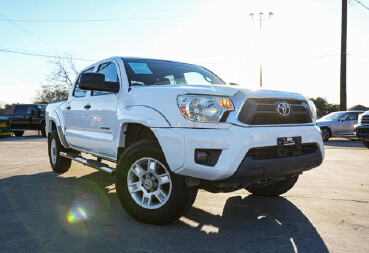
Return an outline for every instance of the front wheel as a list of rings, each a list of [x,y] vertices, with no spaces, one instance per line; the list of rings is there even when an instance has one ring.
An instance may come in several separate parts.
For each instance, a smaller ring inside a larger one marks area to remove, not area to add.
[[[250,186],[245,188],[247,190],[251,193],[255,195],[272,197],[276,197],[287,192],[288,191],[294,186],[298,179],[298,176],[294,176],[284,180],[263,184],[258,184]]]
[[[331,136],[330,130],[328,128],[324,127],[322,129],[321,127],[322,137],[323,141],[328,141]]]
[[[180,218],[193,202],[197,193],[197,189],[187,187],[186,182],[184,177],[171,172],[165,158],[159,145],[155,140],[145,139],[133,144],[127,148],[120,158],[116,170],[116,191],[121,204],[130,215],[137,220],[145,223],[162,225],[172,222]]]
[[[48,151],[50,164],[54,172],[59,173],[63,173],[69,170],[69,169],[71,165],[71,161],[69,158],[63,157],[60,154],[61,151],[65,151],[65,149],[60,142],[58,134],[56,130],[55,130],[49,135],[48,140]]]
[[[369,148],[369,141],[365,140],[362,140],[363,145],[368,148]]]

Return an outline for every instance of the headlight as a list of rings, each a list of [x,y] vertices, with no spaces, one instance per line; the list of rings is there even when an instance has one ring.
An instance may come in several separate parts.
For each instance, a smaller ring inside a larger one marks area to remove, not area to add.
[[[177,97],[178,106],[182,114],[185,118],[193,121],[202,122],[213,122],[217,123],[221,118],[226,111],[233,111],[234,107],[232,101],[227,97],[210,96],[202,95],[182,95]]]
[[[359,115],[358,120],[358,124],[361,124],[363,115],[365,113],[363,113]]]
[[[312,114],[314,122],[316,122],[317,118],[317,110],[315,104],[312,102],[314,101],[308,100],[310,110]]]

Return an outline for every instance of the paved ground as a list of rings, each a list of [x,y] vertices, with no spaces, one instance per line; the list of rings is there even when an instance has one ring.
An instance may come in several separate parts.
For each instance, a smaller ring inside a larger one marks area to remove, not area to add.
[[[0,252],[107,252],[158,251],[183,252],[224,251],[319,252],[368,252],[369,246],[369,150],[363,147],[361,142],[341,140],[328,142],[326,148],[326,159],[323,166],[303,174],[293,189],[282,197],[276,198],[261,198],[250,195],[245,191],[223,194],[212,194],[204,191],[200,192],[192,209],[178,221],[168,226],[152,226],[139,223],[132,219],[121,207],[116,197],[113,177],[106,175],[74,162],[70,171],[62,175],[51,173],[48,161],[45,138],[34,136],[28,136],[19,138],[13,137],[0,140]],[[76,222],[72,215],[79,207],[84,209],[88,218],[85,222]]]

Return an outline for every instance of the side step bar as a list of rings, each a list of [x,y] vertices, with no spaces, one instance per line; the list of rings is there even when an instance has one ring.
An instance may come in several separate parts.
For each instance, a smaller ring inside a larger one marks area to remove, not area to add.
[[[82,164],[96,169],[107,173],[109,174],[113,174],[115,173],[115,169],[111,168],[106,164],[102,163],[92,159],[86,159],[77,154],[73,153],[64,152],[60,152],[60,155],[67,158],[71,159]]]

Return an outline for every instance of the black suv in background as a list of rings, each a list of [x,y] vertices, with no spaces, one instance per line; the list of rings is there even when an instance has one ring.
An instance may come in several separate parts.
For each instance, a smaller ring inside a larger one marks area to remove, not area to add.
[[[28,104],[17,104],[13,109],[12,113],[8,117],[11,121],[11,130],[15,135],[19,137],[23,135],[25,130],[37,130],[41,131],[43,137],[46,137],[45,124],[45,113],[46,105]]]

